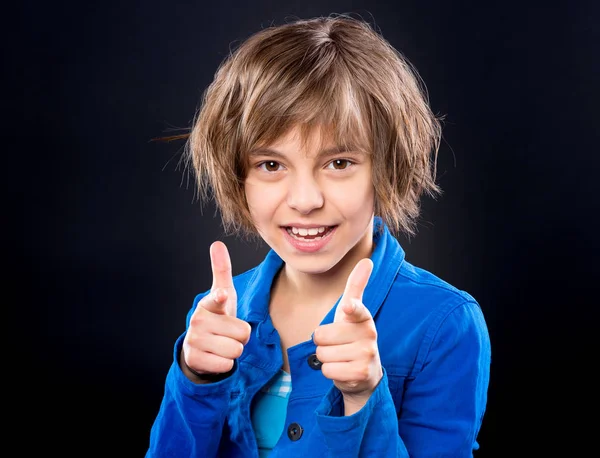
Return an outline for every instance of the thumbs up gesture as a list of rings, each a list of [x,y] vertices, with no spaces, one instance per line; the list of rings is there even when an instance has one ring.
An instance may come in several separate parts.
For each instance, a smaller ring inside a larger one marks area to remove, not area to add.
[[[233,283],[231,263],[227,247],[221,242],[214,242],[210,248],[210,253],[213,281],[210,293],[201,299],[192,315],[183,344],[183,349],[180,356],[180,366],[188,378],[197,383],[205,383],[218,379],[221,374],[225,374],[233,368],[234,360],[242,354],[245,344],[249,341],[251,329],[248,323],[237,318],[237,296]]]
[[[345,415],[351,415],[363,407],[381,379],[383,374],[377,344],[377,331],[371,314],[362,302],[363,293],[372,271],[373,265],[371,259],[365,258],[358,262],[348,278],[345,290],[337,307],[333,323],[318,327],[313,334],[313,340],[317,346],[316,355],[322,363],[321,369],[324,376],[332,380],[344,397]]]

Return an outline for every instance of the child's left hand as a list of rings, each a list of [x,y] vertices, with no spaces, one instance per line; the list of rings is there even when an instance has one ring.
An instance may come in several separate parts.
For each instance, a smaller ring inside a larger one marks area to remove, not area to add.
[[[345,416],[350,415],[361,409],[366,403],[381,379],[383,375],[377,344],[377,333],[374,321],[369,311],[362,302],[362,297],[373,267],[372,260],[365,258],[358,262],[348,278],[345,290],[337,308],[333,323],[318,327],[313,334],[313,340],[317,346],[316,355],[322,363],[321,369],[324,376],[332,380],[344,397]]]

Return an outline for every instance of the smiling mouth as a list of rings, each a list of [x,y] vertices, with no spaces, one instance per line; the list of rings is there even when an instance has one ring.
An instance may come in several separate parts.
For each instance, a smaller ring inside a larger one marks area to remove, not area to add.
[[[307,229],[303,228],[289,227],[285,227],[285,228],[290,236],[295,239],[301,241],[316,241],[328,236],[330,233],[336,226],[324,226]]]

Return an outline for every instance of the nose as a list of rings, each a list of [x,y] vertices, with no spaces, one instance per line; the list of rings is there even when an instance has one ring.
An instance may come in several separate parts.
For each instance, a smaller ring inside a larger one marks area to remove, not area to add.
[[[308,174],[304,176],[297,176],[294,180],[290,180],[287,198],[287,205],[302,214],[308,214],[314,210],[322,207],[324,203],[324,199],[322,191],[318,183],[313,176]]]

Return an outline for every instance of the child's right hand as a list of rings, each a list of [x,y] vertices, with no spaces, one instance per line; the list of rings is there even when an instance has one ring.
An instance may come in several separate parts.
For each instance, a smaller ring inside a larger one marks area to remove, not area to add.
[[[180,359],[180,366],[188,378],[197,383],[207,382],[219,374],[225,374],[233,368],[234,360],[242,354],[245,344],[249,341],[251,329],[248,323],[237,318],[237,296],[233,283],[231,263],[228,251],[224,243],[216,241],[211,245],[210,252],[213,281],[210,293],[200,300],[191,318],[183,345],[183,349]]]

